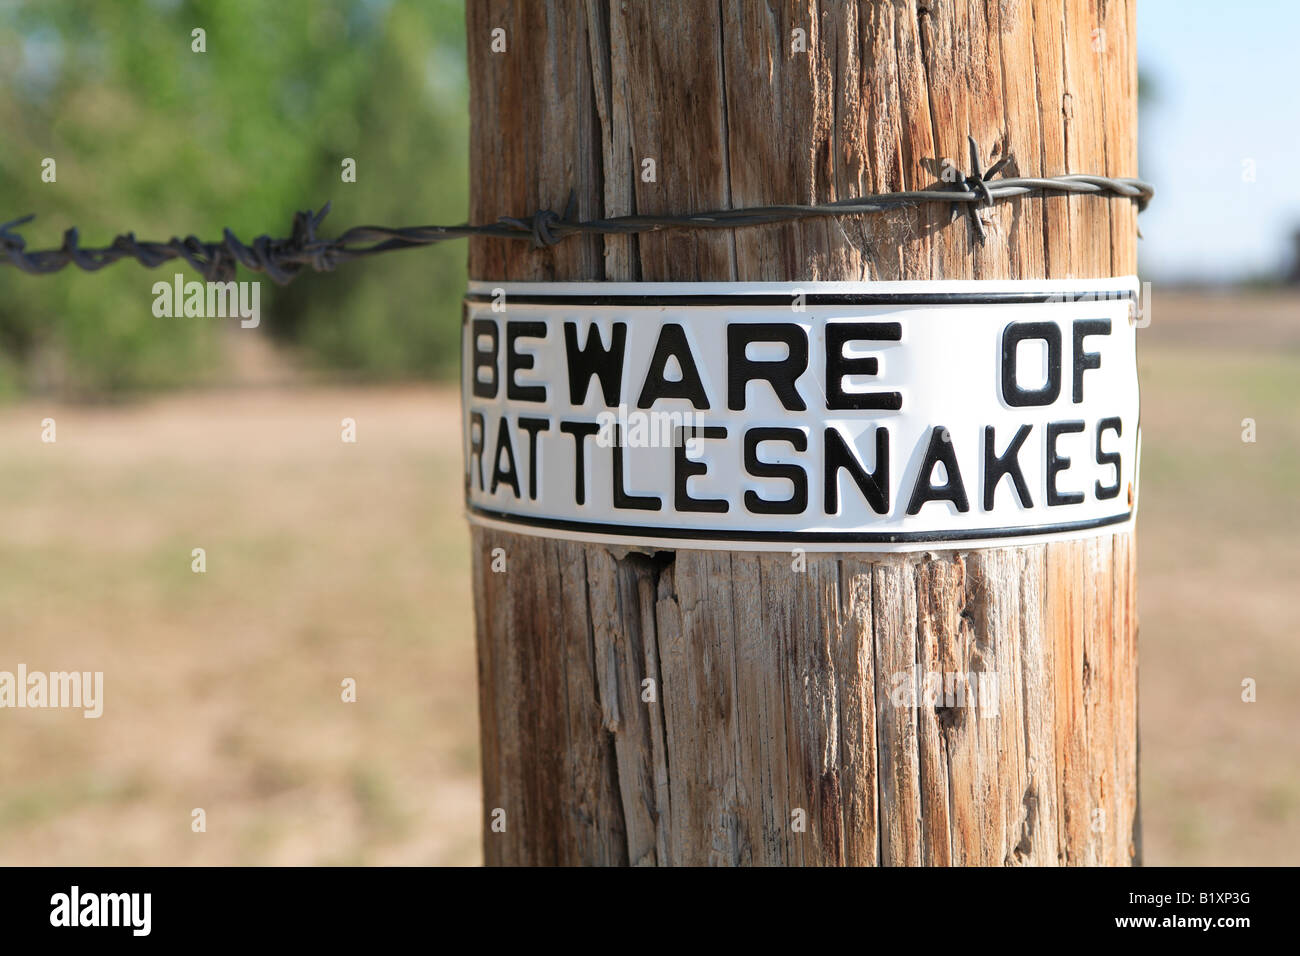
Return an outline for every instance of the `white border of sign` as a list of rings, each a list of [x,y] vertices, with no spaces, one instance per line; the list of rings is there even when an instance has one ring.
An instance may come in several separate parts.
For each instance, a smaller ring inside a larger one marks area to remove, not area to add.
[[[1136,512],[1140,446],[1135,344],[1138,280],[1131,276],[1089,280],[1022,280],[759,283],[470,282],[462,338],[462,418],[467,516],[476,525],[521,533],[642,549],[870,552],[966,550],[1096,536],[1131,529]],[[626,413],[686,413],[686,449],[637,445]],[[625,407],[619,419],[600,375],[574,372],[574,347],[614,353],[614,326],[622,324],[617,402]],[[769,439],[742,452],[748,430],[802,432],[799,442]],[[772,515],[747,510],[798,497],[802,483],[802,511]],[[899,396],[900,407],[845,407],[870,394]],[[597,434],[564,433],[560,426],[613,420],[621,422]],[[783,394],[776,369],[793,360],[792,347],[804,358]],[[782,345],[744,326],[779,326],[794,333]],[[896,327],[897,339],[876,341],[843,331]],[[687,374],[662,329],[680,327]],[[740,340],[749,377],[736,386],[736,348]],[[880,431],[889,450],[885,469],[874,458]],[[1052,333],[1011,343],[1028,327]],[[695,382],[697,399],[682,397],[682,382]],[[873,471],[886,501],[872,503]],[[801,483],[787,477],[795,464],[806,474]],[[1026,436],[1013,456],[1009,447],[1022,430]]]

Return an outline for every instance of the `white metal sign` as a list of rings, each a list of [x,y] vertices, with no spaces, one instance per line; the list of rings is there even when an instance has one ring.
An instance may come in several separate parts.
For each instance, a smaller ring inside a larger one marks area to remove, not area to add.
[[[1085,281],[750,283],[470,283],[461,340],[466,498],[471,521],[522,532],[648,547],[886,551],[978,547],[1114,531],[1133,520],[1139,443],[1134,311],[1138,280],[1128,277]]]

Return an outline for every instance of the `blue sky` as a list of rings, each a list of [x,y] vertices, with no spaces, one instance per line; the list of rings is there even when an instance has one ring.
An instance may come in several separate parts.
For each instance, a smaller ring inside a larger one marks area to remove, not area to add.
[[[1300,0],[1137,0],[1138,64],[1152,84],[1153,100],[1143,111],[1140,130],[1140,175],[1156,186],[1156,199],[1141,218],[1140,262],[1144,278],[1226,280],[1282,270],[1294,256],[1291,234],[1300,228]],[[1254,182],[1242,175],[1253,170]]]

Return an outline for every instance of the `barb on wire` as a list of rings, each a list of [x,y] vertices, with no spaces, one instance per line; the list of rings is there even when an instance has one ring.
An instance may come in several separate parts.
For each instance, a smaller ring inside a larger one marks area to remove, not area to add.
[[[544,208],[525,218],[501,217],[495,224],[403,227],[357,226],[329,240],[316,234],[331,205],[295,214],[290,236],[281,240],[262,235],[246,246],[227,228],[220,242],[204,242],[194,236],[162,242],[138,241],[132,232],[117,236],[107,248],[81,248],[76,228],[66,230],[61,248],[28,252],[24,238],[15,230],[35,218],[28,216],[0,225],[0,262],[7,262],[30,274],[50,274],[72,265],[90,273],[129,257],[150,268],[181,258],[208,281],[232,280],[238,265],[265,274],[278,284],[286,284],[308,267],[317,272],[331,271],[340,263],[400,249],[420,247],[451,239],[481,237],[531,240],[535,247],[551,246],[573,235],[627,235],[677,228],[741,228],[814,218],[864,215],[932,203],[950,203],[953,219],[964,206],[980,244],[986,237],[977,209],[999,201],[1031,194],[1096,195],[1132,199],[1142,211],[1153,196],[1153,188],[1142,180],[1080,174],[992,179],[1008,164],[1010,153],[983,172],[974,138],[969,138],[971,172],[958,181],[937,183],[929,189],[877,194],[812,205],[772,205],[680,215],[630,215],[582,221],[576,220],[576,197],[571,191],[564,216]]]

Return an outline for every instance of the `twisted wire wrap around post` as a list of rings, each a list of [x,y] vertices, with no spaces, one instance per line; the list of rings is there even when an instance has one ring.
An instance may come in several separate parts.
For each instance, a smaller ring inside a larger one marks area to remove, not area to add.
[[[815,218],[865,215],[935,203],[950,204],[953,219],[964,207],[978,242],[983,243],[986,234],[977,209],[1029,194],[1098,195],[1132,200],[1143,211],[1155,192],[1143,180],[1081,174],[993,179],[1010,160],[1009,154],[982,173],[975,141],[969,138],[971,172],[952,182],[938,182],[928,189],[876,194],[812,205],[772,205],[680,215],[631,215],[583,221],[576,220],[576,197],[571,191],[564,216],[543,208],[524,218],[502,217],[493,224],[391,228],[372,226],[356,226],[329,240],[315,234],[331,206],[296,213],[287,240],[261,235],[248,247],[226,228],[221,242],[203,242],[193,235],[163,243],[137,240],[132,232],[117,236],[107,248],[80,248],[77,229],[66,230],[61,248],[30,252],[16,228],[33,220],[31,215],[0,225],[0,262],[7,262],[32,275],[56,273],[70,264],[90,273],[129,257],[150,268],[181,258],[209,282],[234,279],[237,264],[285,285],[307,268],[317,272],[332,271],[338,264],[385,252],[425,246],[452,239],[478,237],[530,240],[536,248],[550,247],[573,235],[629,235],[678,228],[713,229],[742,228]]]

